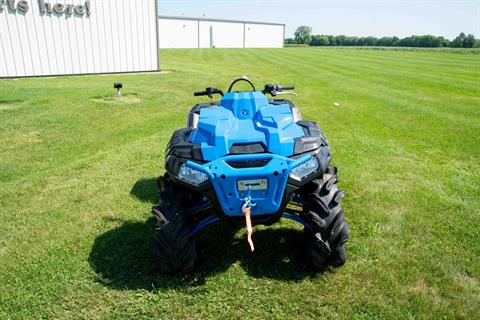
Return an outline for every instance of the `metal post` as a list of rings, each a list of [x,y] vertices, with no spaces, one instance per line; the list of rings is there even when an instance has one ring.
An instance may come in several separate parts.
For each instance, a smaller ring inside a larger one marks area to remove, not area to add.
[[[245,41],[246,37],[246,24],[244,21],[243,36],[243,48],[246,48],[246,39]]]
[[[210,48],[213,48],[213,27],[214,26],[210,25]]]

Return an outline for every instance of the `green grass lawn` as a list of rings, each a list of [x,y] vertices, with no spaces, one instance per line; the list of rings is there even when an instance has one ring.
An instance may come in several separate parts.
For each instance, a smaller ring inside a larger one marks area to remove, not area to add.
[[[480,58],[477,54],[421,50],[415,51],[293,48],[271,49],[164,50],[160,53],[162,66],[173,73],[0,80],[0,319],[19,318],[220,318],[357,318],[480,318]],[[335,164],[339,167],[340,187],[347,190],[344,206],[351,233],[347,247],[349,258],[346,266],[317,275],[304,266],[301,226],[286,220],[270,228],[256,227],[254,234],[256,253],[250,254],[242,230],[232,239],[218,224],[198,234],[202,263],[195,276],[171,277],[158,274],[151,248],[154,224],[149,210],[156,201],[155,177],[163,173],[164,148],[174,130],[183,126],[187,112],[196,101],[191,92],[210,86],[225,88],[231,79],[245,74],[259,84],[270,82],[295,85],[299,96],[292,99],[301,108],[304,119],[319,121],[332,146]],[[124,94],[130,95],[124,104],[102,98],[113,94],[113,81],[124,81]]]

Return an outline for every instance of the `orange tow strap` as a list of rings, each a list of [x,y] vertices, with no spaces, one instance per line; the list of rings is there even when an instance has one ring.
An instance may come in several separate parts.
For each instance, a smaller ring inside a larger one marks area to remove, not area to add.
[[[254,250],[254,245],[252,239],[253,227],[252,229],[251,214],[250,207],[248,206],[247,205],[244,209],[244,213],[246,221],[247,233],[247,240],[250,246],[251,251],[253,252]]]

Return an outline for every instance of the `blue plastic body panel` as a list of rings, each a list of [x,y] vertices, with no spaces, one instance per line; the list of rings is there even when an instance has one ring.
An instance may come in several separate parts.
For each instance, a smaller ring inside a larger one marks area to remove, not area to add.
[[[303,129],[295,123],[290,105],[288,103],[272,105],[262,92],[238,92],[225,94],[218,107],[201,109],[197,128],[190,134],[190,142],[194,144],[200,144],[204,160],[213,161],[229,154],[229,150],[234,144],[261,143],[267,148],[268,152],[285,157],[293,155],[295,139],[304,136]]]
[[[295,167],[304,163],[313,157],[310,155],[305,155],[297,159],[293,159],[274,154],[262,153],[264,154],[250,154],[226,156],[202,165],[191,161],[185,162],[188,167],[198,170],[207,174],[212,182],[219,201],[225,214],[232,216],[243,216],[242,209],[246,197],[250,196],[255,205],[250,209],[253,216],[263,214],[274,214],[279,210],[282,203],[287,181],[291,170]],[[238,187],[238,182],[245,180],[254,180],[256,179],[267,179],[268,188],[261,190],[240,191]],[[261,167],[243,168],[237,168],[231,167],[228,163],[232,161],[241,161],[243,160],[269,160],[267,164]]]

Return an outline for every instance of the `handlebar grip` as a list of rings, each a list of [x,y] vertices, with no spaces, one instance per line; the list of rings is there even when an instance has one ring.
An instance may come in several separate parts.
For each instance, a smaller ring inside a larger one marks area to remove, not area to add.
[[[294,86],[281,86],[281,90],[294,90]]]
[[[207,92],[205,91],[200,91],[198,92],[194,92],[194,96],[202,96],[207,95]]]

